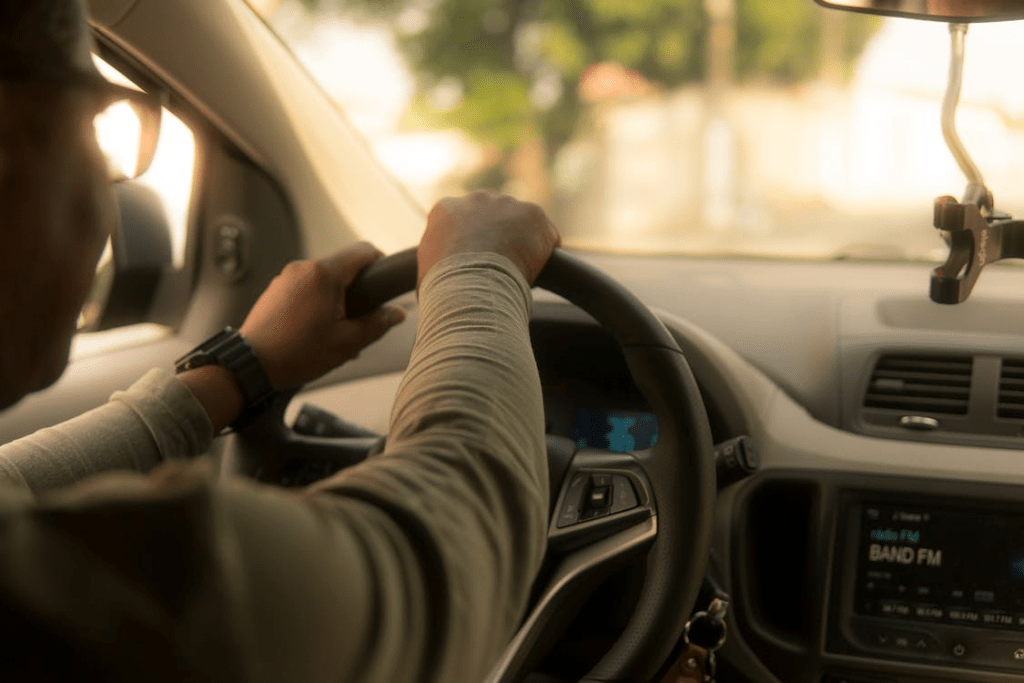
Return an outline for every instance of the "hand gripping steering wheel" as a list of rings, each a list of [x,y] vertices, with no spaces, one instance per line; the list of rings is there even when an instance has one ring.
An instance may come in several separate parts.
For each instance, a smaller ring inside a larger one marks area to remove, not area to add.
[[[548,437],[553,507],[549,526],[547,580],[515,637],[488,678],[488,683],[509,683],[521,679],[565,625],[564,608],[625,560],[647,550],[645,575],[634,610],[619,638],[583,679],[584,683],[648,683],[660,672],[680,638],[700,586],[710,546],[715,487],[709,425],[693,375],[675,339],[642,302],[608,276],[557,248],[535,284],[561,296],[591,315],[620,345],[634,382],[658,420],[658,442],[650,449],[629,453],[577,448],[570,440]],[[322,439],[299,435],[283,425],[283,405],[232,439],[224,451],[223,469],[271,480],[288,460],[317,457],[349,465],[365,457],[372,439]],[[379,260],[364,270],[347,291],[347,313],[354,318],[416,287],[416,254],[410,249]]]

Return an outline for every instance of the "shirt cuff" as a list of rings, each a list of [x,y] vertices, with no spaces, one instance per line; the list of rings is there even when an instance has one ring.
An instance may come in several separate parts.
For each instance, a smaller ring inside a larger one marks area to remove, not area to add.
[[[121,402],[131,409],[144,423],[157,447],[151,451],[147,449],[135,449],[133,453],[134,464],[139,471],[148,471],[165,459],[193,457],[206,451],[213,442],[213,426],[206,411],[198,400],[181,380],[163,369],[152,369],[127,390],[115,392],[111,397],[111,401]]]

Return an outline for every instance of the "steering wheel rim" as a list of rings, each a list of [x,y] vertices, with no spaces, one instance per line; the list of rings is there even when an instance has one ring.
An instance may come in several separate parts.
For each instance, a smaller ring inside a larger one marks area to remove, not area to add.
[[[563,506],[574,471],[622,472],[630,477],[641,504],[627,513],[577,524],[594,541],[574,551],[576,569],[589,562],[599,564],[639,546],[648,547],[645,579],[634,611],[620,637],[582,680],[586,683],[647,683],[659,673],[680,638],[699,589],[710,547],[715,489],[714,468],[709,425],[695,380],[680,348],[663,324],[643,303],[608,275],[557,248],[534,285],[560,295],[595,318],[622,348],[633,380],[659,422],[658,441],[653,448],[624,457],[602,452],[575,453],[574,465],[557,499]],[[416,287],[416,254],[413,248],[378,260],[363,271],[347,290],[346,312],[354,318]],[[545,593],[534,607],[488,681],[494,683],[516,680],[545,628],[543,609],[555,610]],[[282,406],[270,417],[239,435],[241,441],[289,440],[282,422]],[[571,535],[574,530],[557,528],[558,506],[549,529],[549,550],[554,536]],[[576,459],[587,464],[575,468]]]

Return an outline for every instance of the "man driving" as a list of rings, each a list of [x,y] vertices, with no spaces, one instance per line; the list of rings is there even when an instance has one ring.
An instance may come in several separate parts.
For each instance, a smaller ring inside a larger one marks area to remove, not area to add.
[[[379,252],[361,243],[325,259],[292,263],[270,284],[238,331],[226,331],[204,346],[206,362],[155,370],[96,410],[0,448],[0,607],[5,625],[0,654],[1,680],[473,681],[483,679],[517,626],[544,552],[548,495],[540,386],[528,336],[531,284],[559,238],[540,208],[503,196],[480,193],[440,202],[431,210],[417,256],[420,316],[411,362],[398,392],[384,452],[300,492],[291,492],[240,480],[218,480],[202,455],[222,428],[259,409],[256,387],[295,388],[356,355],[402,318],[396,309],[384,308],[352,321],[344,316],[345,287]],[[93,67],[84,9],[77,0],[5,0],[0,6],[0,370],[0,409],[54,382],[65,368],[78,314],[117,214],[106,162],[96,143],[92,119],[113,98],[129,96],[103,80]]]

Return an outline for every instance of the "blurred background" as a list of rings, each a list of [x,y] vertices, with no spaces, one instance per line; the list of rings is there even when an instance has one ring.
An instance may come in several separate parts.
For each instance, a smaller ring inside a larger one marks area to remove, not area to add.
[[[942,141],[938,118],[948,70],[949,34],[945,24],[870,17],[825,10],[806,0],[248,0],[362,133],[383,164],[425,208],[441,197],[477,188],[503,190],[546,206],[571,246],[602,250],[794,257],[944,260],[943,244],[931,226],[932,200],[943,193],[959,197],[966,183]],[[995,195],[997,208],[1024,215],[1024,94],[1017,90],[1015,65],[1024,63],[1024,24],[973,25],[968,32],[964,88],[958,120],[961,135]]]

